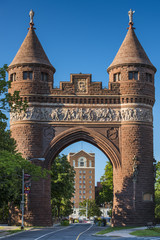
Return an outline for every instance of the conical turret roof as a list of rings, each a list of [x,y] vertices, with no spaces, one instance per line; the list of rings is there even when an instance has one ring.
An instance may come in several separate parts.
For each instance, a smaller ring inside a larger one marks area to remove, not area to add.
[[[153,66],[144,50],[137,37],[131,24],[125,38],[119,50],[112,63],[107,70],[108,71],[114,67],[118,66],[119,65],[138,64],[144,64],[149,66],[155,69],[155,67]]]
[[[46,65],[53,68],[45,52],[44,51],[42,46],[34,30],[33,25],[34,24],[30,24],[30,27],[28,33],[21,46],[17,53],[12,62],[9,66],[10,67],[14,65],[25,64],[29,64],[34,63]]]

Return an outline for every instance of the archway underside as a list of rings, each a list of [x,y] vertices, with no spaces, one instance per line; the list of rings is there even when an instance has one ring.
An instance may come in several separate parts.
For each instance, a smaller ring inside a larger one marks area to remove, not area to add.
[[[65,148],[71,144],[76,142],[79,141],[84,141],[88,142],[92,144],[101,150],[108,157],[115,168],[120,167],[121,165],[120,153],[119,151],[112,142],[103,135],[99,133],[91,128],[80,127],[76,127],[67,130],[61,133],[52,140],[49,147],[46,152],[44,157],[45,157],[44,167],[49,168],[52,162],[57,155]]]

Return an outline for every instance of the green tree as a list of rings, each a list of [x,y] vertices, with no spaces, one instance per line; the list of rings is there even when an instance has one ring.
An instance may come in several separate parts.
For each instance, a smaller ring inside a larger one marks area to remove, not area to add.
[[[15,111],[19,111],[26,110],[27,106],[28,106],[26,101],[22,101],[19,94],[19,91],[14,91],[14,93],[12,94],[8,92],[8,90],[11,86],[11,82],[9,81],[7,81],[6,76],[7,65],[6,64],[1,68],[0,69],[0,150],[6,150],[10,152],[15,153],[16,151],[16,143],[14,139],[12,137],[11,139],[11,134],[9,130],[6,130],[8,117],[7,116],[7,112]]]
[[[67,159],[68,158],[64,155],[60,156],[59,154],[54,161],[51,168],[51,196],[52,212],[53,216],[58,217],[63,216],[67,216],[72,213],[72,208],[73,206],[71,202],[71,197],[73,197],[74,189],[74,179],[75,173],[74,169],[70,164]]]
[[[155,191],[155,217],[158,219],[160,219],[160,163],[159,161],[156,165],[156,176]]]
[[[79,211],[81,216],[84,215],[86,216],[86,207],[87,209],[87,213],[88,217],[87,215],[88,218],[96,216],[101,216],[102,213],[96,203],[95,200],[89,200],[87,199],[80,203],[80,209]]]
[[[113,168],[111,163],[109,162],[107,162],[105,167],[105,171],[104,175],[101,178],[101,183],[102,187],[99,193],[99,197],[98,195],[96,201],[98,205],[101,205],[105,203],[109,203],[112,204],[113,200]]]
[[[12,202],[15,204],[19,205],[21,199],[22,185],[22,170],[24,169],[25,172],[30,174],[32,176],[32,180],[38,180],[41,175],[42,178],[47,176],[48,171],[44,169],[42,171],[42,168],[33,164],[27,160],[25,159],[18,153],[13,154],[8,151],[4,150],[3,150],[1,151],[0,152],[0,207],[3,207],[4,205],[8,205],[8,202]]]
[[[12,94],[8,92],[8,88],[9,89],[11,85],[10,81],[6,81],[6,75],[7,65],[4,65],[0,70],[0,208],[0,212],[5,209],[8,211],[8,204],[11,205],[20,205],[21,198],[22,180],[21,181],[22,169],[23,169],[33,177],[31,178],[35,180],[41,177],[45,177],[49,172],[31,163],[22,157],[21,154],[17,153],[16,146],[16,142],[12,137],[11,139],[11,134],[9,130],[6,130],[8,117],[7,116],[7,112],[16,111],[25,111],[27,107],[27,102],[21,100],[20,96],[18,91],[16,91]],[[6,217],[8,215],[7,211]]]

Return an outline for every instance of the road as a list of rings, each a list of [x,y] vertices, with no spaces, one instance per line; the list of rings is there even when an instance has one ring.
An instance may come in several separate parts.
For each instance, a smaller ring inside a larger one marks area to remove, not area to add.
[[[103,229],[102,227],[98,227],[94,225],[90,224],[74,224],[67,227],[57,226],[52,228],[34,229],[33,229],[29,231],[22,232],[13,236],[7,237],[6,236],[5,240],[101,240],[103,239],[112,240],[116,239],[121,240],[128,240],[126,239],[133,240],[160,240],[160,236],[159,238],[153,237],[136,237],[128,238],[116,237],[94,236],[93,234]]]

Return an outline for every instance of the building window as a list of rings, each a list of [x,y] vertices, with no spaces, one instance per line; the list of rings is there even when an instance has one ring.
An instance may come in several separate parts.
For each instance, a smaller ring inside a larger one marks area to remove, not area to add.
[[[82,157],[78,159],[78,167],[86,167],[86,158]]]
[[[89,167],[92,167],[92,163],[90,159],[89,162]]]
[[[91,177],[93,176],[89,176],[89,179],[93,178]]]
[[[85,172],[87,171],[83,171],[83,174],[87,173]]]
[[[85,184],[85,180],[83,180],[84,185]]]
[[[75,167],[75,160],[73,160],[73,167]]]
[[[80,183],[82,183],[81,179],[79,182]]]
[[[92,181],[89,181],[89,183],[92,183]]]
[[[83,199],[85,199],[85,196],[83,196]]]
[[[153,201],[153,195],[149,193],[144,193],[143,196],[143,201],[151,201],[149,202]]]
[[[79,188],[82,188],[81,184],[80,186],[79,184]]]
[[[93,196],[89,196],[89,199],[93,198],[91,197]]]
[[[137,71],[133,72],[135,71],[130,71],[129,74],[129,80],[136,79],[134,80],[138,80],[138,72]]]
[[[148,73],[146,73],[146,81],[151,82],[152,82],[152,74]]]
[[[85,190],[83,190],[83,193],[85,193]]]
[[[81,174],[82,172],[80,169],[79,173]]]
[[[92,170],[90,170],[89,173],[92,173]]]
[[[29,71],[24,71],[23,74],[23,78],[24,80],[28,79],[32,80],[33,74],[33,72]]]
[[[41,80],[44,81],[48,81],[48,73],[42,72],[41,73]]]
[[[85,179],[85,176],[83,176],[83,179]]]
[[[91,184],[89,187],[90,188],[92,188]]]
[[[81,199],[82,197],[80,194],[79,198]]]
[[[81,190],[79,192],[81,195]]]
[[[16,73],[14,73],[10,75],[10,80],[11,82],[16,81]]]
[[[81,179],[82,177],[80,174],[79,178]]]
[[[115,75],[114,73],[114,77],[113,81],[116,82],[121,80],[121,73],[116,73]]]
[[[90,190],[89,193],[92,193],[92,190]]]
[[[83,185],[84,190],[85,189],[85,185]]]

